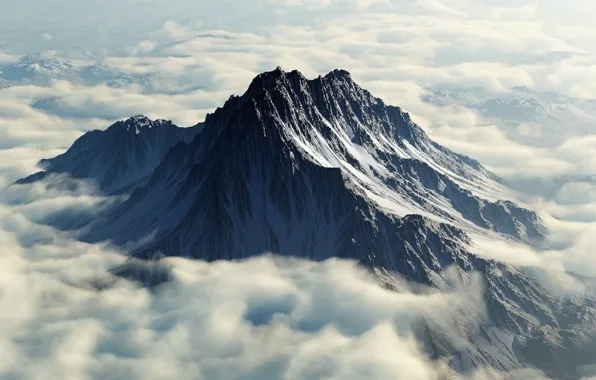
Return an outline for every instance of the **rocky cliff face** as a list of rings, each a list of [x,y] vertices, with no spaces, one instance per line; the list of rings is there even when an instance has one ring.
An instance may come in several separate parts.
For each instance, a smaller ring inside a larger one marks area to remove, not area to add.
[[[101,190],[107,194],[122,193],[143,185],[152,172],[161,162],[172,146],[180,142],[189,142],[200,131],[200,126],[189,128],[181,128],[176,126],[169,121],[161,120],[151,120],[144,116],[139,115],[114,124],[104,131],[96,130],[88,132],[74,142],[69,150],[63,154],[51,159],[43,159],[39,164],[45,170],[17,182],[19,184],[31,183],[45,178],[51,174],[66,174],[77,179],[88,179],[96,182]]]
[[[152,249],[166,253],[205,258],[225,252],[231,258],[244,256],[267,250],[277,251],[283,243],[298,251],[326,251],[328,256],[337,256],[342,236],[351,236],[355,225],[363,228],[355,218],[374,221],[382,215],[389,220],[412,214],[420,214],[437,221],[455,224],[466,230],[488,230],[525,240],[540,238],[541,228],[536,215],[509,202],[496,201],[495,196],[502,188],[500,181],[474,160],[454,153],[435,143],[400,108],[388,106],[355,84],[347,72],[337,71],[310,81],[297,72],[288,73],[278,70],[257,76],[243,96],[231,98],[223,107],[207,117],[203,132],[189,144],[178,146],[169,153],[153,173],[146,186],[136,191],[115,217],[99,229],[95,239],[112,238],[119,242],[139,239],[154,231],[158,242]]]

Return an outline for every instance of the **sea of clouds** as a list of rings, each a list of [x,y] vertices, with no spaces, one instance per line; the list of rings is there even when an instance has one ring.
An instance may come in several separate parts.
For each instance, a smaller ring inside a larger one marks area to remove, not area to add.
[[[521,245],[476,241],[478,254],[517,264],[595,275],[596,182],[558,182],[559,177],[596,175],[596,136],[577,135],[553,148],[530,147],[507,139],[501,128],[468,109],[432,106],[420,100],[429,87],[445,83],[484,87],[498,95],[520,85],[579,97],[596,98],[596,86],[585,78],[596,77],[595,32],[587,15],[596,10],[591,1],[569,0],[564,12],[551,2],[539,0],[477,2],[465,0],[379,0],[177,2],[176,8],[161,0],[108,1],[93,12],[78,8],[73,0],[53,1],[45,19],[32,23],[18,44],[12,34],[24,27],[14,20],[33,19],[32,9],[13,3],[0,16],[0,64],[17,63],[24,53],[39,53],[52,58],[75,57],[79,64],[101,64],[128,75],[156,75],[157,81],[149,90],[138,83],[117,88],[102,84],[91,86],[64,79],[43,86],[28,82],[0,89],[0,269],[0,379],[274,379],[439,379],[447,373],[445,362],[428,360],[414,338],[414,325],[431,315],[449,315],[457,305],[466,305],[479,312],[470,316],[469,324],[482,317],[481,286],[457,288],[452,294],[392,292],[380,288],[351,263],[340,261],[317,263],[259,258],[243,262],[209,264],[178,259],[166,260],[173,281],[158,289],[149,290],[123,280],[101,291],[92,286],[93,280],[109,278],[108,270],[122,263],[125,254],[106,244],[89,245],[44,224],[58,211],[98,212],[112,200],[99,196],[91,184],[81,184],[75,193],[35,186],[6,188],[15,180],[36,171],[37,160],[61,153],[86,130],[105,128],[115,120],[137,114],[169,119],[183,126],[196,124],[233,94],[241,94],[256,74],[280,65],[287,70],[298,69],[311,79],[338,67],[349,70],[357,83],[388,103],[404,107],[435,141],[475,158],[522,190],[520,201],[540,212],[549,231],[549,249],[540,252]],[[488,370],[468,374],[471,379],[498,376]],[[50,23],[59,13],[71,23],[65,26]],[[554,52],[574,52],[562,58],[551,58]],[[445,326],[446,333],[458,338],[458,332]],[[43,109],[32,105],[51,98]],[[91,33],[85,25],[104,25]],[[260,22],[242,22],[247,16]]]
[[[448,294],[417,290],[398,293],[382,288],[353,262],[334,260],[318,263],[265,256],[241,262],[206,263],[177,258],[163,260],[170,282],[151,288],[110,276],[109,270],[122,264],[126,257],[120,252],[104,244],[91,245],[77,241],[70,235],[38,222],[57,208],[97,207],[102,197],[94,195],[92,186],[74,193],[55,191],[50,194],[20,187],[20,194],[4,191],[0,208],[0,239],[3,253],[0,258],[0,375],[3,379],[273,379],[381,379],[392,378],[415,379],[437,379],[450,373],[445,360],[430,361],[413,334],[423,320],[431,320],[463,348],[467,343],[459,331],[448,324],[450,315],[460,315],[459,310],[468,311],[463,324],[473,325],[483,318],[482,285],[477,278],[468,286],[461,285]],[[48,199],[59,203],[46,207]],[[469,378],[481,376],[474,372]]]

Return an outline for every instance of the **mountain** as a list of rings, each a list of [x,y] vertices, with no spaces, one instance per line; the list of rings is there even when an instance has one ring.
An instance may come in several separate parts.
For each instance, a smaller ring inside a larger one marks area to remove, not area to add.
[[[25,85],[50,86],[54,80],[65,80],[70,82],[88,86],[95,86],[101,84],[116,88],[134,85],[138,85],[148,92],[153,92],[155,86],[163,88],[154,74],[128,74],[106,65],[79,60],[71,60],[62,58],[33,55],[22,56],[16,63],[7,63],[0,66],[0,86]]]
[[[514,351],[528,362],[539,366],[554,379],[566,379],[579,378],[582,368],[588,368],[594,365],[594,355],[596,351],[596,304],[592,298],[588,303],[580,306],[573,302],[568,301],[564,303],[561,311],[560,324],[556,327],[545,325],[533,327],[529,333],[515,338],[513,345]]]
[[[54,81],[61,80],[84,86],[94,86],[103,85],[113,88],[121,88],[134,86],[147,95],[159,93],[171,95],[185,93],[201,88],[201,85],[190,84],[187,78],[166,78],[154,72],[140,73],[124,72],[118,68],[98,62],[76,59],[68,59],[50,56],[28,55],[22,57],[16,62],[0,64],[0,89],[11,86],[30,85],[47,87],[52,86]],[[62,115],[67,111],[72,112],[76,118],[81,110],[68,108],[68,104],[59,97],[53,96],[39,99],[31,105],[48,113]]]
[[[198,258],[219,257],[223,252],[231,258],[239,258],[269,250],[315,255],[325,251],[327,256],[338,256],[350,246],[357,229],[371,227],[364,234],[380,228],[374,222],[381,214],[390,219],[418,213],[436,221],[454,223],[466,230],[498,232],[523,240],[540,239],[541,227],[536,215],[508,201],[500,201],[495,198],[504,188],[500,180],[472,159],[457,154],[435,143],[400,108],[388,106],[355,84],[347,72],[337,71],[310,81],[297,72],[286,73],[280,69],[257,77],[243,96],[230,98],[224,106],[206,118],[203,131],[189,144],[172,149],[153,173],[146,186],[134,192],[115,217],[94,228],[92,240],[111,239],[118,243],[143,239],[151,232],[155,232],[155,242],[149,249],[168,254],[187,254]],[[357,252],[353,257],[362,257],[364,252]]]
[[[81,231],[81,240],[92,242],[109,240],[114,244],[135,246],[129,261],[112,271],[113,275],[136,280],[152,286],[168,279],[167,268],[159,267],[159,259],[165,255],[214,261],[246,258],[267,252],[316,260],[338,257],[356,260],[373,274],[383,286],[399,291],[401,285],[394,275],[448,292],[454,286],[449,268],[454,268],[457,280],[469,285],[473,271],[482,275],[487,315],[477,325],[469,326],[468,309],[449,317],[463,336],[456,341],[442,331],[446,316],[431,316],[419,326],[419,337],[431,357],[448,359],[452,367],[462,372],[486,366],[504,371],[525,367],[549,369],[549,365],[527,354],[542,329],[574,330],[568,311],[590,315],[583,301],[553,294],[540,279],[546,274],[534,268],[518,268],[473,254],[471,245],[476,237],[517,240],[539,245],[545,232],[536,214],[500,197],[509,196],[504,182],[471,159],[434,143],[403,109],[388,105],[357,85],[348,72],[339,69],[310,81],[297,71],[288,72],[278,69],[257,76],[243,95],[230,97],[223,106],[207,116],[199,133],[173,145],[154,165],[145,165],[142,174],[136,174],[137,153],[120,139],[102,139],[99,132],[52,161],[76,177],[92,172],[108,191],[134,187],[126,201]],[[133,142],[147,130],[137,130],[138,117],[108,128],[128,134]],[[550,349],[557,358],[581,348],[571,343],[562,351]],[[118,182],[124,172],[136,179],[131,186]],[[90,170],[100,161],[102,167],[126,169]],[[127,148],[112,154],[117,141]]]
[[[17,63],[6,64],[0,67],[0,78],[7,82],[15,84],[20,83],[47,83],[51,78],[58,79],[65,79],[74,76],[77,71],[77,67],[76,63],[66,60],[49,57],[33,56],[22,56]]]
[[[50,174],[66,174],[76,179],[89,179],[94,181],[105,194],[113,194],[126,192],[144,184],[153,171],[160,163],[172,147],[180,142],[190,142],[200,130],[200,125],[189,128],[181,128],[174,125],[171,121],[161,120],[151,120],[144,116],[139,115],[114,124],[104,131],[96,130],[88,132],[74,142],[71,148],[64,153],[54,158],[41,160],[39,164],[44,170],[18,181],[17,185],[35,182],[46,178]]]
[[[463,107],[477,112],[490,123],[495,123],[511,139],[527,145],[538,146],[556,146],[571,137],[593,134],[596,121],[596,100],[570,97],[554,92],[538,92],[524,86],[513,87],[507,92],[496,94],[482,88],[465,88],[449,86],[439,86],[435,88],[428,88],[426,94],[421,97],[424,102],[440,107]]]

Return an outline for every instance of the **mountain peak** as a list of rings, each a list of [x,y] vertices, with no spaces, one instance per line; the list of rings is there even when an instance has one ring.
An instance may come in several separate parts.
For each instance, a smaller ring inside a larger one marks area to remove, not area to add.
[[[264,72],[259,74],[254,77],[247,89],[241,96],[231,95],[223,106],[218,108],[213,112],[207,114],[205,120],[205,125],[211,124],[216,120],[223,117],[223,115],[238,109],[248,100],[260,98],[266,92],[271,93],[276,92],[285,86],[291,87],[289,92],[294,92],[301,87],[306,90],[314,84],[320,88],[323,81],[330,83],[331,78],[351,78],[350,74],[344,70],[335,70],[326,75],[324,78],[320,76],[316,79],[312,80],[307,79],[300,71],[294,70],[287,72],[280,65],[273,70]],[[313,91],[313,89],[306,91]]]
[[[244,96],[232,98],[205,120],[203,131],[197,136],[199,128],[178,128],[170,123],[138,115],[112,125],[113,134],[95,130],[81,137],[66,153],[48,161],[46,171],[25,179],[22,183],[38,182],[46,173],[64,173],[96,181],[106,194],[132,193],[123,203],[101,215],[83,230],[82,240],[93,242],[107,241],[125,247],[127,243],[140,242],[132,260],[110,272],[152,287],[169,278],[167,268],[140,259],[158,260],[165,255],[213,261],[247,258],[267,252],[319,261],[334,257],[353,260],[366,267],[389,289],[399,289],[401,281],[393,280],[392,273],[401,274],[406,280],[448,291],[458,284],[473,285],[471,273],[481,274],[486,312],[477,325],[469,325],[467,317],[459,327],[466,337],[488,342],[499,349],[471,351],[459,340],[452,342],[424,327],[425,343],[434,357],[460,365],[479,367],[491,362],[506,370],[518,352],[533,352],[544,339],[548,348],[560,345],[549,329],[584,317],[575,310],[556,318],[557,308],[568,308],[541,288],[530,269],[519,270],[476,255],[472,235],[486,237],[504,235],[508,239],[529,240],[542,235],[538,216],[509,202],[495,201],[493,195],[500,190],[496,179],[475,161],[434,143],[400,108],[387,105],[352,81],[349,71],[337,70],[309,81],[298,71],[286,72],[280,68],[256,76]],[[131,132],[147,126],[139,139]],[[513,333],[522,337],[513,341]]]
[[[153,120],[146,116],[141,114],[137,114],[125,120],[118,121],[109,128],[110,129],[118,131],[122,131],[124,130],[128,132],[132,131],[139,136],[143,130],[150,129],[161,126],[172,124],[171,121],[160,119]]]
[[[141,114],[137,114],[130,117],[127,121],[138,122],[151,122],[152,120],[146,116]]]
[[[287,73],[281,66],[279,66],[273,70],[264,72],[259,74],[255,77],[255,80],[265,81],[266,82],[276,80],[284,77],[288,74]]]
[[[352,78],[351,74],[347,71],[343,69],[334,69],[325,76],[325,78],[334,78],[341,79],[352,80]]]
[[[266,71],[258,75],[257,74],[257,78],[277,78],[285,76],[297,76],[305,78],[301,72],[297,70],[293,70],[289,72],[284,70],[281,66],[277,66],[274,70],[268,71]]]
[[[272,90],[279,84],[284,82],[296,84],[303,83],[312,83],[313,81],[307,79],[299,70],[293,70],[289,72],[285,71],[282,67],[278,66],[275,70],[264,72],[256,76],[253,80],[244,96],[251,97],[263,90]],[[322,79],[329,81],[336,80],[340,80],[345,82],[354,83],[351,75],[348,71],[341,69],[334,69],[323,77],[319,77],[319,80]]]
[[[293,82],[298,81],[304,81],[308,80],[298,71],[294,70],[288,73],[279,66],[274,70],[261,73],[254,78],[244,96],[252,97],[264,90],[270,91],[279,84],[289,80]]]
[[[143,115],[139,114],[140,115],[135,115],[124,121],[125,126],[126,125],[134,125],[138,127],[143,127],[148,126],[150,129],[154,121],[147,117]]]
[[[200,125],[188,128],[181,128],[168,121],[160,119],[153,120],[143,115],[136,115],[124,120],[117,121],[105,130],[94,130],[86,133],[78,139],[74,143],[66,152],[54,158],[41,160],[39,164],[44,171],[18,181],[17,184],[25,184],[43,180],[49,174],[65,174],[76,179],[89,179],[97,182],[101,190],[108,194],[122,193],[142,185],[155,168],[161,162],[172,147],[180,142],[188,143],[194,138],[200,129]]]

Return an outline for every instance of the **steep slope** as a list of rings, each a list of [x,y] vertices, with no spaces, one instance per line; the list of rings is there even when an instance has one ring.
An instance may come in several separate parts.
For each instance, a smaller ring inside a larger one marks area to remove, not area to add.
[[[169,121],[161,120],[151,120],[143,116],[135,116],[123,121],[117,122],[104,131],[97,130],[88,132],[78,139],[67,152],[54,158],[41,160],[39,164],[45,170],[18,181],[17,184],[31,183],[45,178],[50,174],[66,174],[77,179],[89,179],[97,182],[101,190],[107,194],[112,194],[130,191],[136,187],[143,185],[152,172],[160,163],[166,155],[170,148],[179,142],[189,142],[200,131],[200,126],[189,128],[181,128],[176,126]]]
[[[596,301],[592,298],[578,300],[574,299],[566,300],[562,307],[558,327],[546,324],[532,328],[530,332],[524,335],[516,337],[513,346],[515,352],[522,360],[539,368],[552,378],[557,379],[570,379],[585,378],[582,374],[582,369],[589,369],[592,374],[596,350]]]
[[[435,143],[400,108],[388,106],[355,84],[347,72],[337,71],[310,81],[297,72],[286,73],[279,69],[257,76],[243,97],[231,97],[224,107],[207,117],[204,129],[191,144],[176,146],[156,169],[146,187],[134,192],[116,216],[94,230],[92,240],[112,239],[118,243],[146,238],[151,232],[158,243],[153,247],[173,255],[185,252],[194,257],[227,255],[234,257],[279,248],[276,241],[299,250],[314,244],[325,244],[312,250],[334,256],[342,249],[337,243],[342,232],[347,236],[353,234],[347,225],[357,209],[361,214],[370,209],[370,215],[362,216],[375,220],[374,214],[381,213],[390,219],[418,213],[437,221],[453,223],[466,230],[493,231],[526,240],[538,238],[542,232],[536,215],[511,203],[494,200],[505,189],[497,178],[472,159],[454,153]]]

